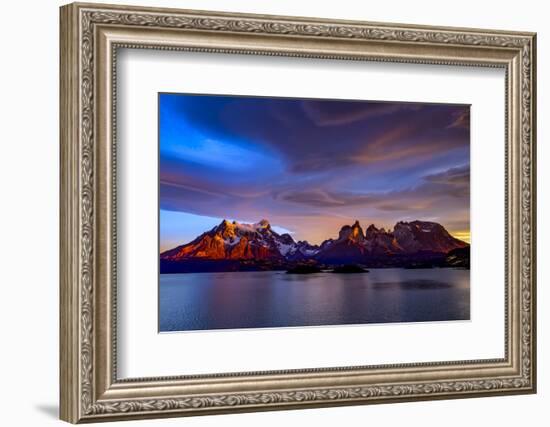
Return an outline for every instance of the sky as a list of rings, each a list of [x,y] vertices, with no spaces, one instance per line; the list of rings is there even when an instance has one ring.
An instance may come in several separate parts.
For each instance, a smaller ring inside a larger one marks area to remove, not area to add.
[[[249,223],[268,219],[275,230],[289,233],[297,240],[307,240],[314,245],[335,237],[342,226],[359,220],[364,229],[371,224],[391,230],[397,221],[425,220],[439,222],[458,238],[469,241],[470,181],[470,108],[466,105],[432,104],[288,98],[174,94],[160,93],[159,99],[160,247],[165,250],[190,241],[226,219]]]

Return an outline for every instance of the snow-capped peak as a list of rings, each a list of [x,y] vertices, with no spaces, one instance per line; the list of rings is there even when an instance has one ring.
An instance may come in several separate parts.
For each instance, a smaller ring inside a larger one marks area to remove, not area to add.
[[[240,232],[249,233],[258,232],[264,230],[271,230],[270,222],[264,219],[257,223],[240,223],[236,221],[231,221],[224,219],[216,229],[220,231],[229,230],[236,232]]]

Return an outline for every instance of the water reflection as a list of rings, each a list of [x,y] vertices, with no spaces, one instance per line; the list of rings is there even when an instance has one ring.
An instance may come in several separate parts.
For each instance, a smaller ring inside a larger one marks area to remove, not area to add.
[[[322,273],[307,275],[293,275],[279,272],[198,273],[197,274],[161,275],[159,298],[161,331],[171,331],[299,326],[403,322],[451,320],[465,320],[470,318],[469,271],[446,269],[412,270],[398,269],[375,269],[366,274],[344,274]]]
[[[374,289],[390,290],[393,288],[398,287],[404,289],[433,289],[449,287],[453,287],[453,284],[446,282],[437,281],[431,280],[408,280],[401,282],[381,282],[373,284]]]

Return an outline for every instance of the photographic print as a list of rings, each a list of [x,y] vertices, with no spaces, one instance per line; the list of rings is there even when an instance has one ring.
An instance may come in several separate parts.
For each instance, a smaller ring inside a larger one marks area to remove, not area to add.
[[[470,105],[263,97],[159,93],[159,331],[164,332],[253,328],[470,320]]]

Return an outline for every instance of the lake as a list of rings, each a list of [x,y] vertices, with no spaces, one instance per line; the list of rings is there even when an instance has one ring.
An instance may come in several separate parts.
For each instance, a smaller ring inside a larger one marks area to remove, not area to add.
[[[354,324],[462,320],[470,319],[470,270],[449,269],[371,269],[369,273],[348,274],[320,273],[305,275],[287,274],[283,271],[168,274],[160,275],[159,304],[160,332],[199,330]]]

